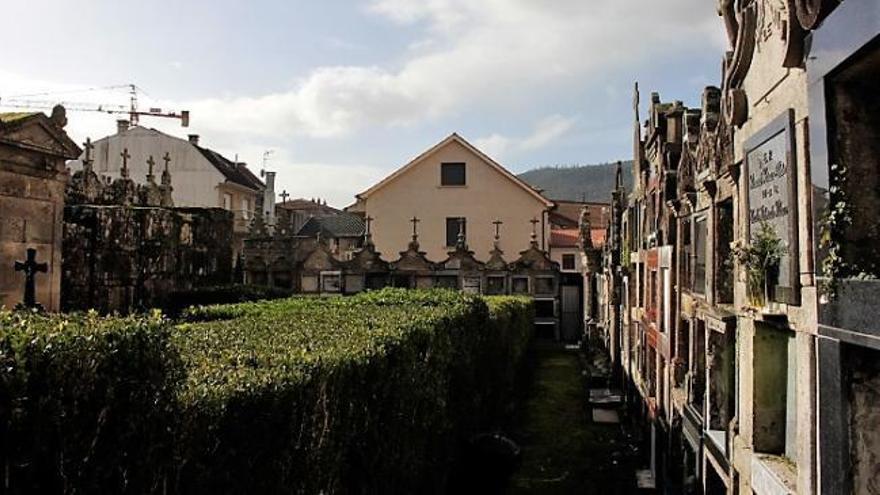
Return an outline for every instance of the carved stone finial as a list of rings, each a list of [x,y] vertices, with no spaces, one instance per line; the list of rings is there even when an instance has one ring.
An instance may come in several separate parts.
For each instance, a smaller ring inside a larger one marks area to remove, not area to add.
[[[171,175],[169,169],[169,163],[171,160],[170,155],[167,151],[163,157],[164,165],[164,169],[162,174],[160,190],[161,194],[160,206],[168,208],[173,207],[174,204],[172,196],[173,188],[171,184]]]

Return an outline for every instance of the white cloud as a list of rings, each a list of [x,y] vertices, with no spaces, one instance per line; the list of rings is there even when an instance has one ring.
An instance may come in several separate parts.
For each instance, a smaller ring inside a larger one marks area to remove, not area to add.
[[[657,3],[640,0],[561,0],[550,3],[527,0],[375,0],[368,5],[368,12],[397,24],[424,26],[423,35],[413,43],[398,67],[360,66],[329,66],[316,68],[291,89],[265,95],[221,98],[190,102],[194,117],[213,130],[276,136],[340,137],[364,128],[408,125],[450,115],[467,108],[501,109],[535,93],[585,85],[605,73],[655,56],[674,53],[692,46],[695,40],[715,40],[721,48],[724,39],[713,7],[703,0],[666,0]]]
[[[483,138],[475,139],[474,144],[481,150],[497,160],[505,159],[519,152],[534,151],[545,147],[555,142],[569,132],[576,122],[576,118],[555,114],[538,121],[529,135],[521,138],[514,138],[495,133]]]

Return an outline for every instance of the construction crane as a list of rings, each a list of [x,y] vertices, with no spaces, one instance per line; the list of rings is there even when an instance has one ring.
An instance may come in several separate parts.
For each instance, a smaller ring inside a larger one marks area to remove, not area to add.
[[[130,125],[134,126],[138,125],[140,116],[171,118],[180,119],[182,127],[189,127],[190,112],[185,110],[179,112],[169,111],[164,111],[160,108],[152,107],[145,111],[138,108],[138,87],[132,83],[126,85],[112,86],[100,88],[91,88],[84,90],[73,90],[66,93],[127,88],[129,95],[129,105],[84,103],[68,101],[31,100],[26,98],[37,96],[49,96],[66,92],[52,92],[12,96],[14,97],[0,97],[0,107],[5,107],[29,109],[50,109],[59,104],[63,105],[67,111],[88,111],[112,114],[128,114]]]

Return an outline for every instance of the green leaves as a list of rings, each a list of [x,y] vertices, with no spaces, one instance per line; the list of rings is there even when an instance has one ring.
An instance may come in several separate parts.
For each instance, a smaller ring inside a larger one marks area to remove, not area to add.
[[[413,291],[389,289],[346,298],[302,297],[188,309],[176,326],[156,312],[141,317],[101,317],[94,313],[50,316],[0,313],[0,454],[11,470],[11,492],[48,491],[211,493],[273,492],[332,493],[351,491],[404,493],[441,491],[458,445],[471,434],[493,428],[505,417],[515,384],[516,371],[532,332],[531,300],[511,297],[480,298],[453,291]]]

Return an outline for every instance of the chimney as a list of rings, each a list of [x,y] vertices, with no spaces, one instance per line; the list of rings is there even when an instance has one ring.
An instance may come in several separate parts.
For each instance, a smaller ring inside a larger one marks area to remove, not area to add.
[[[123,119],[119,119],[118,121],[117,119],[117,134],[122,133],[128,130],[130,122],[127,120]]]
[[[189,134],[188,136],[188,140],[191,144],[196,145],[200,144],[199,143],[199,135],[197,134]]]

